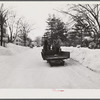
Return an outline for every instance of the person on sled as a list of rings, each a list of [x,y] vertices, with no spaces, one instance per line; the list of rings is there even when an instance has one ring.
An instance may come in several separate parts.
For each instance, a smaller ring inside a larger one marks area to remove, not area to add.
[[[51,45],[50,40],[47,36],[47,38],[45,38],[43,46],[43,49],[45,53],[49,53],[51,49]]]
[[[48,48],[48,42],[46,38],[44,41],[43,48],[44,52],[47,52]]]
[[[59,53],[61,50],[60,46],[61,42],[61,40],[59,36],[58,35],[57,39],[54,39],[53,41],[52,50],[53,50],[55,54],[59,54]]]

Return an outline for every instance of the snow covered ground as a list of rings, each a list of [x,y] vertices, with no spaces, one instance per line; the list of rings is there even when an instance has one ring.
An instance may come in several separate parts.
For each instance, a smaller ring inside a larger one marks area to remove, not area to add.
[[[41,88],[46,89],[51,88],[56,89],[54,88],[73,89],[100,89],[100,65],[99,58],[100,60],[99,53],[100,55],[100,50],[91,50],[87,48],[66,47],[62,47],[62,49],[66,51],[70,51],[71,55],[71,58],[67,60],[65,60],[65,64],[64,66],[54,67],[50,67],[50,66],[47,62],[42,59],[41,55],[41,51],[42,47],[37,47],[31,48],[27,47],[17,46],[13,44],[8,44],[7,47],[8,48],[0,47],[0,88]]]
[[[73,58],[75,60],[79,62],[86,67],[94,71],[99,72],[100,72],[100,60],[99,62],[100,58],[100,49],[95,49],[81,48],[73,47],[67,48],[65,47],[62,49],[66,51],[67,50],[71,52],[71,58]]]

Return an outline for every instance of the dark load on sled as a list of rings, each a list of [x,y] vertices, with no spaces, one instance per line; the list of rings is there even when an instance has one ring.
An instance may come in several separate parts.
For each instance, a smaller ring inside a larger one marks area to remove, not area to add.
[[[60,65],[64,65],[64,59],[66,59],[70,58],[70,52],[61,51],[57,54],[53,53],[53,51],[52,50],[48,51],[45,52],[43,49],[41,53],[43,60],[47,60],[47,61],[51,66]]]

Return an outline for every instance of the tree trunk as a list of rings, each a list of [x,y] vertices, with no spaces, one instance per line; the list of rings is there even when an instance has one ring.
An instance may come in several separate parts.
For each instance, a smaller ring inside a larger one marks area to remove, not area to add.
[[[81,30],[81,45],[82,47],[82,42],[83,38],[82,29]]]
[[[24,35],[24,46],[26,46],[26,35]]]
[[[1,21],[1,47],[3,44],[3,25]]]
[[[11,32],[10,42],[12,43],[12,34]]]
[[[10,42],[12,43],[13,42],[12,39],[12,34],[13,32],[11,27],[9,25],[10,35]]]

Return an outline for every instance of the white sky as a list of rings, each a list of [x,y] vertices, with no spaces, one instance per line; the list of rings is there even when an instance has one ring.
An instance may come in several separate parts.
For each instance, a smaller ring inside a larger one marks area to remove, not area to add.
[[[55,9],[65,9],[66,4],[70,4],[75,3],[77,2],[70,2],[66,1],[68,2],[63,1],[59,2],[61,1],[50,2],[50,1],[43,2],[45,1],[36,1],[38,2],[34,1],[33,2],[31,1],[23,1],[25,2],[21,1],[20,2],[16,1],[11,1],[13,2],[9,1],[10,2],[5,1],[7,2],[0,2],[0,3],[4,3],[5,7],[10,8],[16,12],[17,16],[21,17],[21,16],[25,17],[26,21],[27,19],[30,24],[36,24],[32,27],[34,28],[35,26],[35,30],[31,31],[30,34],[29,34],[32,39],[33,39],[37,36],[42,36],[44,34],[47,24],[46,26],[46,21],[48,17],[48,14],[53,14],[53,13],[57,15],[57,17],[59,17],[67,21],[68,20],[67,16],[64,15],[54,10]],[[85,2],[80,2],[83,3]]]
[[[8,8],[10,8],[16,12],[16,15],[21,17],[21,16],[25,17],[26,20],[31,24],[36,24],[32,27],[34,28],[35,26],[35,30],[32,30],[29,34],[29,36],[33,39],[37,36],[41,36],[44,34],[47,24],[46,26],[46,21],[48,17],[48,14],[53,14],[53,13],[60,17],[61,17],[65,16],[63,15],[60,13],[59,13],[53,9],[62,9],[65,5],[65,1],[64,3],[62,2],[42,2],[38,1],[40,2],[33,1],[35,2],[30,2],[26,1],[28,2],[4,2],[4,6]]]

